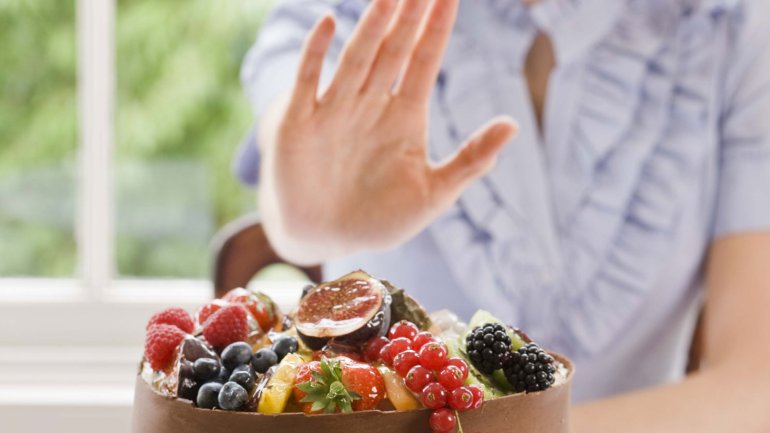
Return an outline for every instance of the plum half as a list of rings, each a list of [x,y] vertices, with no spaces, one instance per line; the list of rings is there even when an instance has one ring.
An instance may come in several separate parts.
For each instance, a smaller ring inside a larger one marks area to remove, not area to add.
[[[330,282],[321,284],[307,291],[301,300],[296,315],[295,327],[301,339],[311,350],[320,350],[332,340],[337,344],[354,346],[362,344],[376,336],[385,335],[389,329],[391,316],[391,297],[385,285],[379,280],[362,271],[357,271]]]

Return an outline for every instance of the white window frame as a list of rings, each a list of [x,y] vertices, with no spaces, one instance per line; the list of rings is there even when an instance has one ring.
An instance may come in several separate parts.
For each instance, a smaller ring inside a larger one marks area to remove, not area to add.
[[[79,126],[76,211],[77,271],[73,278],[0,278],[0,417],[3,421],[3,429],[19,433],[49,431],[64,433],[98,433],[108,424],[115,433],[129,433],[134,380],[142,353],[145,321],[154,313],[169,306],[178,306],[192,312],[213,296],[213,286],[208,280],[153,280],[117,278],[115,249],[115,210],[114,165],[116,93],[115,34],[117,0],[76,0],[77,93]],[[295,302],[305,281],[260,282],[259,286],[286,312]]]
[[[76,400],[84,395],[99,399],[100,393],[83,393],[82,384],[96,377],[99,383],[114,383],[120,386],[116,401],[125,406],[129,401],[136,366],[141,356],[145,321],[154,312],[172,305],[192,311],[214,295],[212,285],[208,280],[145,280],[117,278],[115,263],[115,221],[114,166],[116,87],[115,42],[116,0],[77,0],[76,23],[78,62],[78,104],[79,126],[76,233],[78,263],[76,277],[67,279],[25,278],[0,278],[0,418],[4,419],[24,404],[60,406],[44,397],[62,393],[48,389],[59,385],[78,386],[76,394],[66,394]],[[259,284],[284,309],[295,300],[303,283],[287,281]],[[36,379],[49,391],[21,394]],[[44,354],[54,354],[57,362]],[[31,395],[28,401],[19,395]],[[41,375],[41,369],[50,373]]]
[[[199,305],[212,295],[211,285],[205,280],[139,280],[117,279],[115,265],[115,199],[114,190],[115,102],[116,98],[115,37],[116,0],[77,0],[76,16],[78,109],[79,127],[76,210],[77,272],[75,277],[70,279],[27,278],[0,279],[0,324],[24,323],[28,318],[43,315],[47,320],[18,326],[14,333],[1,337],[4,345],[31,342],[38,344],[80,342],[86,320],[96,310],[116,319],[117,324],[100,323],[98,329],[88,329],[93,343],[136,344],[141,333],[121,332],[124,327],[121,323],[135,323],[157,309],[172,303],[189,307]]]

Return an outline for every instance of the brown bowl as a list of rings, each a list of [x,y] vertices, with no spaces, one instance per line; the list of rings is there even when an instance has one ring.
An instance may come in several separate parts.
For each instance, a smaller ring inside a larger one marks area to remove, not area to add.
[[[258,432],[291,433],[403,433],[431,433],[427,420],[431,412],[427,409],[404,412],[365,411],[347,414],[309,415],[294,413],[271,415],[243,412],[229,412],[196,408],[190,401],[166,397],[154,391],[141,377],[137,375],[135,391],[132,432],[137,433],[251,433]],[[562,356],[554,356],[570,370],[566,381],[545,391],[531,394],[517,394],[487,401],[481,408],[461,413],[460,418],[464,432],[492,433],[505,432],[528,433],[568,433],[571,383],[574,370],[570,361]]]

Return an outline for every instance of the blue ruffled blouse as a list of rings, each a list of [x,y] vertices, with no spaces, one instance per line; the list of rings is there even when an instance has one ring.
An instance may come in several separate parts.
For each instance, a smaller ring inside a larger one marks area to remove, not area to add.
[[[581,401],[677,380],[683,376],[694,325],[702,301],[702,264],[707,246],[716,237],[739,232],[770,229],[770,0],[544,0],[531,8],[516,0],[464,0],[433,97],[430,117],[431,157],[438,161],[453,153],[470,134],[494,115],[509,114],[521,122],[521,135],[505,148],[494,171],[470,187],[452,208],[412,241],[394,251],[361,254],[326,265],[331,275],[362,267],[409,289],[431,309],[450,308],[465,318],[481,307],[524,329],[545,346],[572,356],[578,367],[574,396]],[[363,0],[283,0],[278,4],[244,63],[242,78],[258,118],[277,97],[290,89],[304,36],[317,18],[332,9],[338,20],[338,31],[323,79],[328,80],[334,69],[334,62],[367,2]],[[538,130],[523,69],[526,53],[538,30],[550,34],[558,61],[550,79],[542,135]],[[235,167],[243,182],[257,184],[259,157],[253,133],[243,146]]]

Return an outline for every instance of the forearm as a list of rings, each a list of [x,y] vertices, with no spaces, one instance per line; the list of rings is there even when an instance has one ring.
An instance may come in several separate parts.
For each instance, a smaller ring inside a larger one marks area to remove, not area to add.
[[[577,406],[572,413],[572,433],[678,433],[687,432],[710,433],[762,433],[770,431],[770,413],[767,406],[770,401],[770,370],[765,360],[749,357],[690,376],[681,383],[634,393],[603,401]]]

